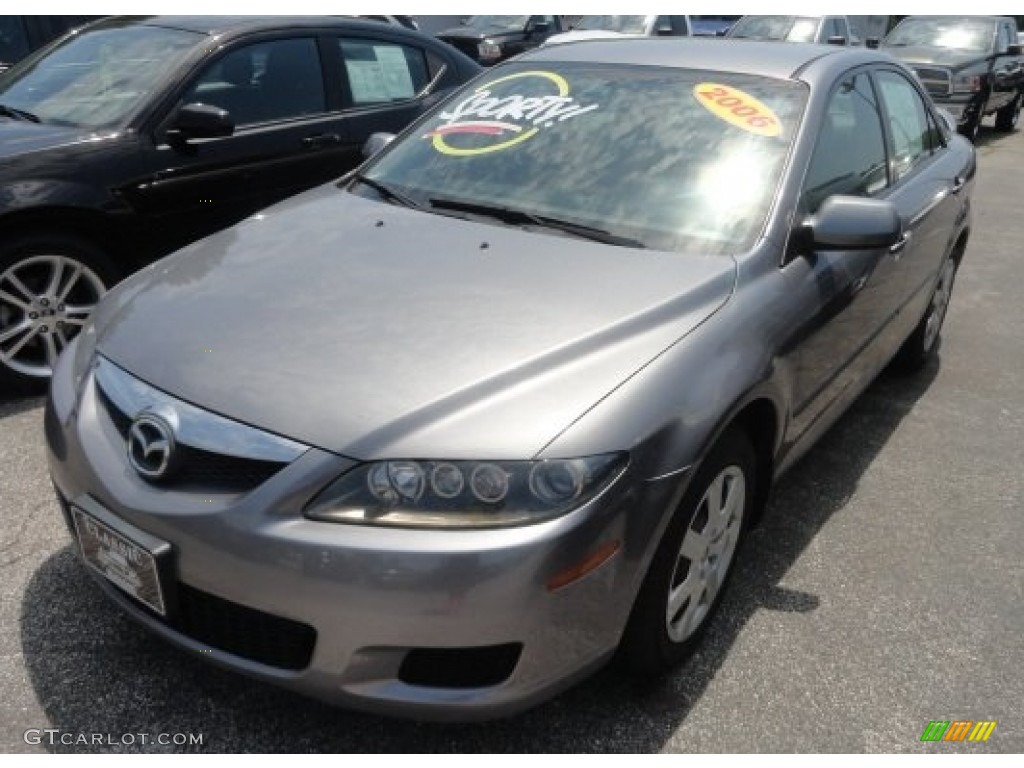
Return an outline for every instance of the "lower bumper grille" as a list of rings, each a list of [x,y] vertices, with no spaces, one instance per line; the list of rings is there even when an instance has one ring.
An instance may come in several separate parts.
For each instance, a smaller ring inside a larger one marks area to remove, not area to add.
[[[177,583],[178,614],[171,626],[195,640],[238,656],[270,666],[290,670],[304,670],[310,664],[316,640],[316,631],[309,625],[253,609],[210,594],[183,583]]]

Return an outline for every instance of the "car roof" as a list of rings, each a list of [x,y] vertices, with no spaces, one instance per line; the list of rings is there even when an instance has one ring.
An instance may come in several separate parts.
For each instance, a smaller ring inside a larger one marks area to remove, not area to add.
[[[871,62],[888,61],[888,57],[870,49],[736,39],[668,38],[626,39],[576,41],[553,46],[543,46],[519,57],[518,61],[542,62],[547,61],[604,63],[613,64],[659,66],[718,71],[763,76],[779,79],[796,79],[801,71],[814,62],[827,58],[832,63],[849,67]]]
[[[131,24],[162,27],[189,31],[208,36],[221,36],[227,34],[252,33],[288,28],[322,28],[326,26],[334,26],[372,30],[386,27],[390,30],[404,29],[395,25],[385,25],[373,20],[363,20],[342,16],[290,16],[188,15],[182,16],[157,15],[153,16],[127,16],[111,17],[97,23],[94,27],[109,25],[116,26]]]

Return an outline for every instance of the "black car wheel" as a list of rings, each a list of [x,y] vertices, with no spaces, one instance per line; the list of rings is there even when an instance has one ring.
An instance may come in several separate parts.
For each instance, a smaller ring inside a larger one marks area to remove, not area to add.
[[[92,244],[78,237],[36,234],[0,241],[0,388],[25,387],[49,378],[58,355],[79,332],[102,295],[117,281],[117,274],[107,257]]]
[[[979,114],[960,126],[958,131],[973,144],[977,144],[977,139],[980,132],[981,122],[981,115]]]
[[[620,650],[623,661],[634,671],[641,674],[653,674],[665,671],[691,654],[718,607],[731,573],[737,549],[753,507],[756,459],[749,439],[740,429],[732,428],[724,434],[697,471],[657,550],[630,617]]]
[[[908,372],[920,370],[937,351],[943,323],[947,313],[957,269],[957,262],[955,254],[950,254],[944,263],[927,309],[924,315],[915,329],[900,348],[896,359],[897,367]]]
[[[997,111],[995,126],[999,131],[1008,132],[1015,130],[1021,112],[1022,102],[1022,94],[1018,92],[1011,103]]]

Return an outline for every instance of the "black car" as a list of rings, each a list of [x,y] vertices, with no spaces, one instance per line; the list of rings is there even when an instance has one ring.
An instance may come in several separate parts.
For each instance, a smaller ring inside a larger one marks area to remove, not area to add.
[[[469,17],[462,26],[439,32],[437,37],[453,46],[471,58],[484,65],[492,65],[528,50],[538,47],[552,35],[563,31],[562,19],[558,16],[530,15],[507,16],[503,15],[478,15]]]
[[[85,16],[37,15],[35,16],[0,16],[0,72],[5,70],[25,56],[61,36],[71,29],[86,24],[99,16]]]
[[[972,140],[976,140],[983,117],[995,114],[995,128],[1004,131],[1014,131],[1019,118],[1024,90],[1024,60],[1021,46],[1018,42],[1016,22],[1012,17],[986,16],[910,16],[899,23],[880,44],[883,49],[912,67],[936,103],[956,117],[959,132]]]
[[[292,194],[339,176],[362,161],[361,146],[374,131],[399,131],[452,88],[477,74],[479,66],[449,46],[420,33],[371,21],[331,18],[280,18],[152,17],[105,19],[28,58],[0,76],[0,386],[49,376],[55,357],[80,328],[101,294],[125,275],[166,252],[219,229]]]

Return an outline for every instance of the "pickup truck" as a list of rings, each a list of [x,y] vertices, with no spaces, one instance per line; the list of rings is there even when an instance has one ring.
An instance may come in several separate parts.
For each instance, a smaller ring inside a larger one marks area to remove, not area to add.
[[[554,34],[562,32],[564,27],[560,16],[524,15],[478,15],[467,18],[461,26],[436,33],[436,37],[453,46],[482,65],[490,66],[527,50],[538,47]]]
[[[937,105],[951,113],[956,118],[958,131],[972,141],[976,140],[983,117],[995,114],[995,129],[1008,132],[1014,130],[1019,119],[1024,89],[1024,60],[1014,18],[1002,16],[909,16],[899,23],[881,42],[880,47],[912,68]]]

